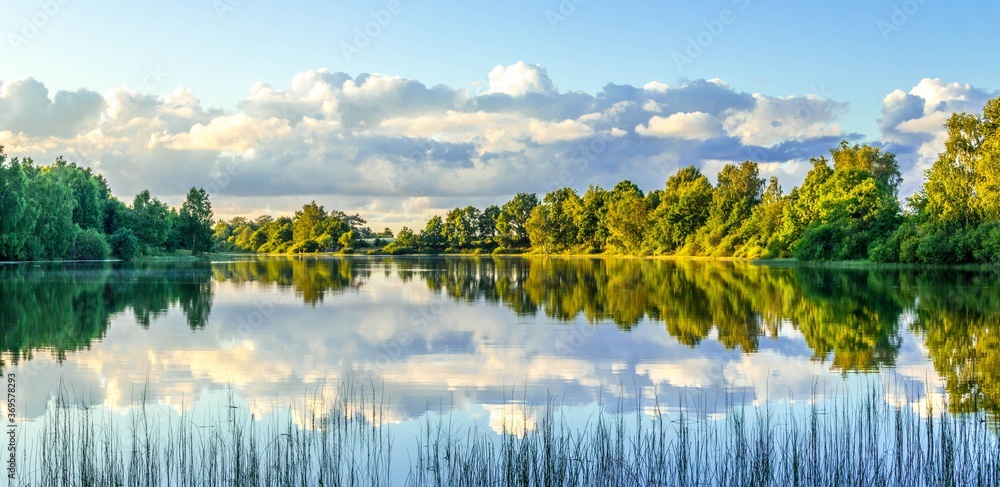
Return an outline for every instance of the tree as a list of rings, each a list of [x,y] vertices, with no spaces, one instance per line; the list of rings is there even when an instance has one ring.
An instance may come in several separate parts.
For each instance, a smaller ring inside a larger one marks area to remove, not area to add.
[[[353,230],[351,230],[344,233],[339,237],[338,242],[342,249],[348,249],[352,248],[355,238],[355,234]]]
[[[180,244],[195,252],[202,252],[212,250],[212,220],[213,214],[208,194],[202,189],[192,187],[189,191],[179,213],[179,230]]]
[[[584,252],[592,253],[604,251],[608,237],[608,230],[606,224],[607,200],[610,192],[598,186],[591,185],[582,197],[582,207],[574,216],[574,223],[578,231],[576,239]]]
[[[111,253],[111,248],[105,238],[103,233],[93,228],[89,228],[76,234],[75,240],[69,250],[68,257],[75,260],[106,260]]]
[[[328,215],[323,206],[319,205],[314,201],[303,206],[302,210],[295,212],[292,219],[293,229],[293,241],[297,243],[316,238],[323,233],[327,228],[326,223]]]
[[[479,215],[479,219],[477,223],[477,232],[482,244],[488,245],[493,243],[497,234],[496,227],[498,218],[501,211],[499,207],[495,205],[490,205],[483,210]]]
[[[838,147],[830,150],[834,163],[834,171],[853,170],[865,171],[870,174],[878,184],[882,186],[884,191],[891,192],[894,197],[897,193],[898,187],[902,180],[900,170],[894,154],[890,152],[884,152],[878,148],[867,145],[858,145],[850,146],[847,141],[843,140]]]
[[[397,235],[396,240],[392,243],[396,243],[401,246],[413,248],[418,245],[418,241],[417,237],[409,227],[405,226],[400,229]]]
[[[425,228],[421,233],[419,239],[422,246],[434,249],[440,249],[444,248],[446,241],[444,234],[444,225],[440,216],[433,216],[427,223]]]
[[[548,193],[544,196],[542,204],[535,207],[525,225],[532,247],[541,248],[545,253],[566,251],[578,246],[578,230],[576,226],[576,214],[582,210],[583,202],[572,188],[562,188]]]
[[[472,206],[468,206],[464,208],[455,208],[447,213],[444,222],[443,233],[448,245],[459,248],[471,245],[474,240],[478,238],[477,228],[480,217],[479,210]]]
[[[713,192],[708,221],[702,232],[701,244],[704,252],[722,255],[732,255],[737,244],[733,239],[725,239],[733,234],[752,213],[754,207],[760,203],[765,181],[759,177],[758,166],[754,161],[746,161],[738,165],[726,164],[718,175],[718,182]]]
[[[26,250],[23,257],[30,260],[64,258],[70,245],[80,230],[73,222],[74,199],[71,188],[65,184],[47,167],[39,170],[30,180],[26,188],[27,202],[34,212],[34,226],[25,244]]]
[[[738,240],[742,243],[735,253],[737,257],[757,258],[770,256],[775,257],[783,256],[778,239],[779,231],[782,227],[783,217],[786,200],[783,196],[779,182],[776,177],[771,177],[767,186],[764,191],[761,203],[754,208],[749,219],[746,220],[739,230]]]
[[[28,177],[22,162],[15,158],[8,162],[2,146],[0,146],[0,260],[20,260],[25,258],[25,245],[31,234],[35,221],[35,208],[30,206],[27,195]],[[30,159],[26,162],[30,167]]]
[[[665,189],[660,197],[660,202],[650,215],[650,224],[645,245],[649,252],[657,254],[672,253],[684,245],[689,236],[693,236],[707,221],[712,198],[713,188],[707,178],[694,165],[681,169],[667,180]]]
[[[127,215],[128,227],[139,242],[141,246],[156,248],[164,247],[169,233],[169,207],[157,199],[151,196],[149,190],[142,190],[133,200],[131,211]]]
[[[503,205],[497,219],[497,235],[501,240],[502,244],[511,247],[524,247],[530,244],[525,225],[530,216],[532,211],[539,202],[536,194],[519,193]]]
[[[140,254],[140,240],[127,228],[121,228],[110,237],[110,246],[113,254],[123,260],[129,260],[134,258]]]
[[[635,255],[641,254],[644,231],[646,227],[649,209],[642,192],[635,184],[627,180],[618,183],[612,191],[608,199],[607,210],[605,220],[609,235],[607,243],[621,253]]]

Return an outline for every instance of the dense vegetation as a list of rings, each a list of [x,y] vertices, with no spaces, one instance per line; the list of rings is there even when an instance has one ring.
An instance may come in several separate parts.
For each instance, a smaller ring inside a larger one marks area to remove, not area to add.
[[[197,252],[210,250],[212,246],[212,210],[207,192],[192,187],[180,208],[170,208],[144,190],[135,197],[130,207],[113,196],[105,179],[91,170],[66,161],[60,157],[51,166],[35,166],[31,158],[8,158],[0,146],[0,261],[37,260],[101,260],[113,256],[128,260],[138,255],[183,249]]]
[[[811,158],[812,167],[802,185],[785,194],[775,178],[763,180],[754,161],[726,165],[718,174],[715,186],[695,166],[683,168],[667,180],[664,189],[644,192],[631,181],[622,181],[609,190],[591,185],[582,196],[570,187],[557,189],[542,196],[522,192],[501,206],[455,208],[443,216],[433,216],[419,232],[405,226],[383,251],[392,254],[423,252],[528,250],[548,254],[690,255],[756,258],[794,257],[803,260],[865,260],[913,263],[1000,263],[1000,98],[988,102],[982,115],[957,113],[947,122],[948,138],[945,150],[926,174],[926,185],[903,206],[897,196],[901,175],[895,155],[876,147],[842,142],[826,156]],[[312,202],[291,218],[262,217],[253,223],[241,218],[217,224],[216,237],[222,247],[254,252],[307,252],[354,247],[351,220],[338,212],[327,213]],[[388,230],[379,237],[393,237]]]
[[[718,174],[714,185],[695,166],[683,168],[667,180],[664,189],[645,192],[626,179],[609,190],[591,185],[582,196],[570,187],[557,189],[542,196],[522,192],[500,206],[454,208],[443,216],[433,216],[421,230],[371,232],[362,218],[310,202],[290,217],[235,218],[213,224],[208,194],[193,187],[180,209],[171,209],[144,191],[134,198],[131,208],[114,198],[102,177],[59,158],[53,166],[35,167],[30,159],[6,161],[0,151],[0,260],[65,259],[94,259],[180,249],[294,254],[357,249],[368,245],[388,254],[528,250],[544,254],[694,255],[757,258],[794,257],[803,260],[864,260],[912,263],[1000,263],[1000,98],[988,101],[982,114],[955,113],[947,122],[947,147],[926,174],[926,184],[903,205],[897,196],[901,175],[895,155],[880,148],[843,141],[826,156],[811,158],[812,167],[802,184],[785,194],[775,177],[765,182],[755,161],[726,165]]]

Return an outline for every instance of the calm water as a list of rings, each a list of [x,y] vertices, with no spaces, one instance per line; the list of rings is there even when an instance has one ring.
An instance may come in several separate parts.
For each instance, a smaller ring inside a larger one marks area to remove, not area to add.
[[[142,403],[162,406],[167,415],[195,411],[209,418],[231,392],[259,418],[289,415],[288,404],[327,385],[351,381],[377,390],[402,459],[427,414],[447,413],[458,423],[502,432],[504,422],[531,427],[518,404],[543,404],[552,395],[571,420],[585,421],[595,411],[651,412],[656,404],[675,409],[683,397],[698,397],[692,414],[720,418],[732,406],[807,403],[861,389],[874,382],[891,405],[919,408],[925,400],[939,401],[954,412],[977,412],[994,418],[1000,407],[1000,283],[993,272],[757,266],[749,263],[651,260],[429,257],[396,258],[326,257],[239,259],[213,262],[153,265],[98,264],[0,265],[0,370],[16,374],[22,455],[28,456],[40,423],[60,390],[70,393],[74,402],[122,419]]]

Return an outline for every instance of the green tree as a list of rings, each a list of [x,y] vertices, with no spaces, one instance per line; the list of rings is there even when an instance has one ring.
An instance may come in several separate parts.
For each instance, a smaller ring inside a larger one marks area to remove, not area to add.
[[[141,246],[156,248],[161,248],[165,246],[169,230],[170,221],[168,217],[170,211],[168,206],[150,194],[149,190],[143,190],[134,197],[131,210],[127,215],[128,228],[139,241]]]
[[[27,186],[27,203],[34,211],[34,226],[26,243],[26,252],[24,257],[31,260],[46,259],[61,259],[65,257],[68,249],[80,230],[73,222],[74,199],[71,188],[62,182],[58,176],[47,166],[38,170]]]
[[[119,258],[123,260],[130,260],[138,256],[141,251],[141,245],[140,241],[129,228],[121,228],[112,235],[109,240],[112,253]]]
[[[181,245],[195,252],[202,252],[212,250],[212,220],[213,214],[208,194],[202,189],[191,187],[179,212],[179,233]]]
[[[433,249],[443,249],[447,242],[444,233],[444,225],[441,216],[433,216],[427,223],[424,230],[421,233],[419,239],[422,246]]]
[[[477,232],[483,244],[487,245],[495,243],[497,221],[501,211],[497,205],[490,205],[483,210],[479,215],[479,219],[477,223]]]
[[[643,192],[631,181],[626,180],[618,183],[612,191],[607,200],[607,212],[605,216],[605,224],[608,230],[608,245],[619,253],[637,255],[641,253],[644,233],[646,228],[649,211],[648,205],[644,198]]]
[[[530,243],[525,225],[530,216],[532,211],[539,203],[537,195],[526,193],[519,193],[503,205],[497,219],[497,235],[501,240],[502,244],[511,247],[527,247]]]
[[[30,206],[27,193],[29,181],[23,164],[31,165],[30,159],[24,162],[14,158],[8,161],[1,145],[0,148],[0,260],[20,260],[25,258],[25,246],[34,228],[36,209]]]
[[[660,197],[660,202],[650,215],[650,225],[646,236],[645,247],[650,253],[659,254],[672,253],[684,245],[689,237],[693,236],[707,221],[712,199],[713,188],[708,179],[694,165],[682,169],[667,179],[665,190]]]
[[[717,184],[712,194],[708,220],[700,235],[700,245],[704,253],[719,255],[733,255],[738,243],[733,238],[744,221],[750,217],[754,207],[760,203],[763,194],[764,180],[759,177],[758,165],[752,161],[746,161],[738,165],[728,164],[719,172]]]

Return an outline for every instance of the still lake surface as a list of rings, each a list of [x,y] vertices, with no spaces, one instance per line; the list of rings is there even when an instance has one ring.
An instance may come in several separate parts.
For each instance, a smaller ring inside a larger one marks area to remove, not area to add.
[[[401,478],[405,478],[410,445],[429,415],[447,414],[450,422],[484,431],[519,433],[533,426],[532,405],[543,405],[551,398],[571,421],[589,422],[595,412],[646,414],[683,407],[701,418],[723,418],[732,407],[804,404],[876,390],[892,406],[921,411],[929,401],[956,413],[974,413],[995,421],[1000,407],[1000,282],[995,271],[866,267],[840,268],[736,262],[572,258],[331,256],[303,258],[237,258],[207,262],[148,264],[97,263],[0,265],[0,370],[16,375],[21,464],[31,466],[46,415],[51,415],[61,390],[72,398],[65,407],[89,407],[121,422],[144,404],[165,414],[209,418],[234,397],[258,418],[285,417],[306,425],[294,401],[347,382],[375,391],[382,402],[380,420],[390,427]]]

